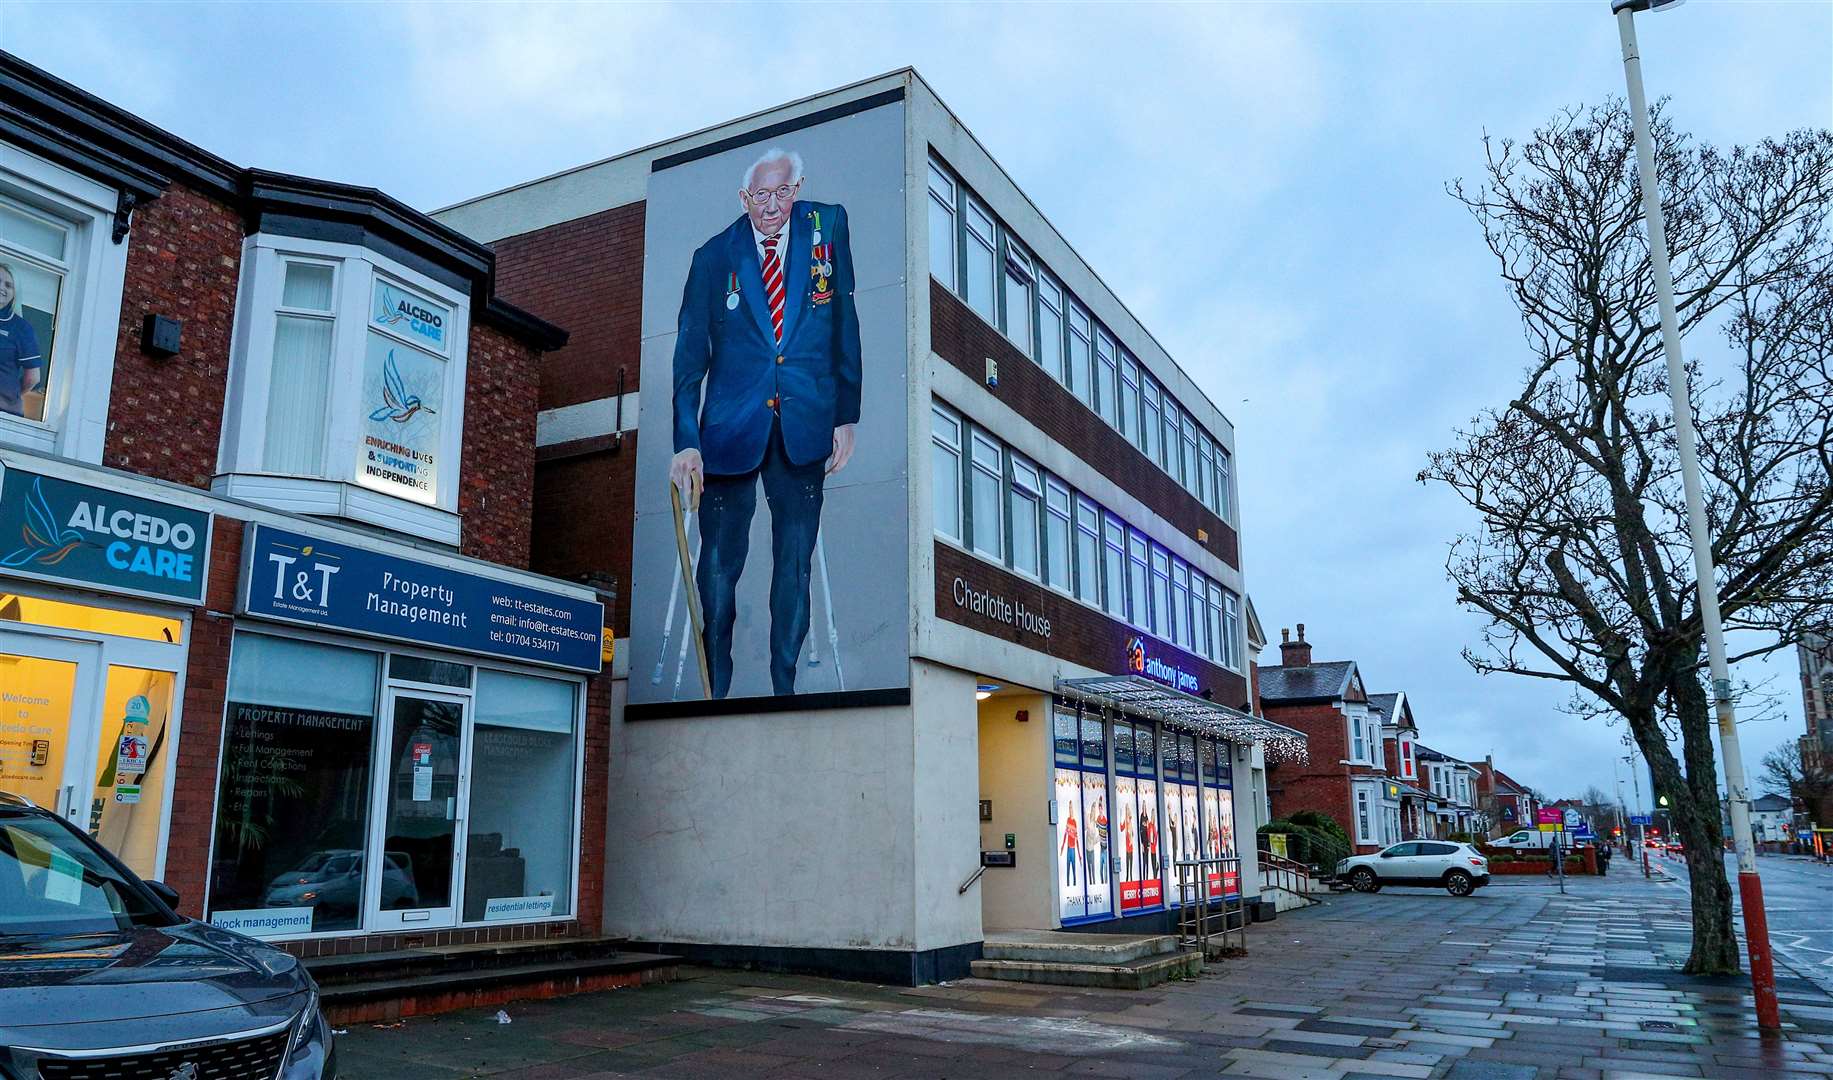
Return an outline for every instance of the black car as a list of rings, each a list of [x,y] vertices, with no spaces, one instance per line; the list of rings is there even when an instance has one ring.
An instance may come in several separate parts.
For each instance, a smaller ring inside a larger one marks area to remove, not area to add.
[[[266,944],[175,914],[177,895],[161,883],[142,881],[80,829],[16,796],[0,792],[0,1078],[7,1080],[216,1080],[334,1080],[337,1071],[331,1031],[320,1008],[316,985],[295,958]]]

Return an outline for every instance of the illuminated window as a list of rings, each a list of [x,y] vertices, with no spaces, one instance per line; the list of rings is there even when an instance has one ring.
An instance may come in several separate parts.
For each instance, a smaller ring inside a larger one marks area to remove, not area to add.
[[[18,594],[0,593],[0,620],[32,625],[149,640],[182,645],[183,624],[182,620],[105,607],[91,606]]]

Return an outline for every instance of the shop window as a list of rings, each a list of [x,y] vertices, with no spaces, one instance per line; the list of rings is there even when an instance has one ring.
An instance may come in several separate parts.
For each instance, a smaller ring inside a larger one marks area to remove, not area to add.
[[[467,664],[394,653],[389,660],[389,675],[391,679],[433,685],[466,688],[471,685],[473,668]]]
[[[1044,539],[1046,576],[1048,584],[1067,593],[1073,593],[1073,584],[1070,571],[1071,495],[1067,487],[1052,478],[1046,484]]]
[[[989,210],[969,193],[965,199],[965,228],[961,231],[965,269],[963,299],[990,324],[997,324],[997,226]]]
[[[1123,353],[1120,368],[1119,414],[1121,432],[1136,446],[1140,445],[1142,432],[1140,415],[1140,372],[1136,360],[1130,355]]]
[[[478,671],[465,866],[464,921],[471,922],[571,914],[574,822],[578,804],[576,792],[576,683],[483,669]]]
[[[1005,240],[1004,292],[1002,306],[1005,334],[1027,357],[1033,354],[1032,329],[1034,271],[1031,257],[1008,235]]]
[[[457,542],[458,461],[462,434],[468,323],[467,295],[353,245],[256,234],[245,242],[238,327],[225,412],[225,430],[216,491],[309,513],[349,517],[439,542]]]
[[[156,877],[165,793],[169,786],[176,746],[168,732],[176,678],[173,672],[112,665],[106,670],[96,772],[87,830],[141,877]]]
[[[1100,560],[1100,510],[1093,502],[1078,496],[1076,510],[1075,562],[1076,566],[1076,594],[1078,599],[1095,606],[1101,605]]]
[[[183,644],[183,620],[106,607],[79,604],[28,595],[0,592],[0,621],[140,639],[171,644]]]
[[[932,460],[931,464],[932,502],[936,532],[957,542],[964,539],[962,516],[962,436],[960,419],[939,407],[932,407]]]
[[[1042,500],[1042,476],[1037,467],[1013,455],[1011,497],[1009,506],[1011,525],[1011,564],[1014,570],[1028,577],[1040,577],[1040,504]]]
[[[1060,382],[1065,382],[1064,359],[1064,303],[1062,287],[1045,272],[1039,276],[1038,293],[1038,349],[1036,359],[1053,378]]]
[[[1117,362],[1114,343],[1105,330],[1097,329],[1095,340],[1095,395],[1098,414],[1111,426],[1120,427],[1118,404]]]
[[[1066,366],[1068,387],[1076,398],[1092,408],[1091,336],[1092,326],[1090,316],[1081,306],[1072,300],[1069,307],[1068,318],[1069,333]]]
[[[932,159],[929,163],[928,176],[928,193],[929,267],[931,275],[952,291],[956,286],[958,268],[956,249],[956,185],[945,169]]]
[[[972,435],[970,490],[971,495],[969,527],[974,551],[1003,562],[1004,545],[1002,449],[998,443],[976,431]]]
[[[234,638],[228,683],[209,900],[210,917],[271,935],[355,929],[360,925],[371,796],[371,758],[379,664],[375,653],[261,635],[239,634]],[[384,882],[397,893],[415,888],[400,867],[390,864]]]
[[[1105,596],[1104,610],[1109,614],[1124,621],[1127,617],[1127,583],[1125,545],[1126,524],[1111,513],[1105,513],[1103,519],[1103,575],[1107,584]]]

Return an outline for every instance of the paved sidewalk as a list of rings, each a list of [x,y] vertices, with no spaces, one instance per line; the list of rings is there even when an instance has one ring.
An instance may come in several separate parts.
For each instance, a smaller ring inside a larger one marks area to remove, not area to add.
[[[1224,962],[1197,979],[1141,992],[1060,989],[978,981],[912,989],[740,972],[694,971],[681,983],[508,1007],[513,1023],[501,1026],[489,1009],[348,1032],[339,1042],[345,1076],[357,1080],[447,1080],[458,1077],[554,1078],[755,1076],[841,1080],[856,1077],[1005,1077],[1053,1073],[1124,1077],[1449,1077],[1455,1080],[1659,1076],[1718,1077],[1833,1076],[1833,998],[1789,972],[1780,980],[1786,1029],[1782,1038],[1758,1039],[1745,979],[1695,980],[1676,972],[1689,940],[1684,891],[1618,876],[1569,880],[1567,896],[1545,882],[1498,884],[1462,901],[1435,890],[1389,889],[1375,895],[1347,894],[1252,930],[1249,955]]]

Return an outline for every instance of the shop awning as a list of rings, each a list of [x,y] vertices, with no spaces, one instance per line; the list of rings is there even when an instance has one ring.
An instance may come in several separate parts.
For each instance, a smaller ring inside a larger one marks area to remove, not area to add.
[[[1173,689],[1137,675],[1114,675],[1057,680],[1056,694],[1092,707],[1158,721],[1168,727],[1237,743],[1262,743],[1268,761],[1305,762],[1308,752],[1305,733],[1196,696]]]

